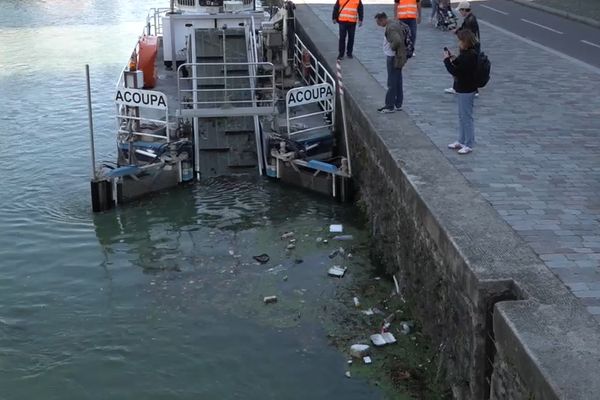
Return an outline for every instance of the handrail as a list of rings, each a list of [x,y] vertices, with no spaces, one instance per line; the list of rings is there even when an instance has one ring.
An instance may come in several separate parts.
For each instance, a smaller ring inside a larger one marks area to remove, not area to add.
[[[336,93],[337,87],[337,82],[324,66],[308,48],[296,34],[294,37],[294,53],[293,57],[294,61],[294,67],[303,80],[308,85],[315,85],[323,83],[329,83],[333,88],[333,92]],[[327,110],[329,106],[328,101],[317,102],[322,110]],[[331,115],[331,125],[335,130],[335,111]],[[305,66],[303,58],[304,53],[309,56],[309,64]],[[336,96],[333,96],[331,107],[335,110],[336,104]]]
[[[264,62],[221,62],[219,63],[184,63],[178,67],[178,95],[181,108],[212,108],[216,105],[257,104],[254,107],[269,107],[274,108],[275,102],[275,75],[272,63]],[[193,76],[183,77],[181,73],[181,68],[218,67],[222,67],[225,69],[237,66],[243,66],[248,68],[248,74],[242,75],[213,75]],[[188,81],[208,80],[210,79],[214,80],[218,83],[217,87],[211,87],[199,89],[192,84],[193,89],[182,89],[183,82]],[[197,94],[202,93],[207,94],[214,93],[216,96],[223,97],[223,100],[209,99],[203,101],[197,100],[189,100],[184,98],[183,93],[190,93]],[[248,99],[232,100],[228,94],[238,93],[248,92]],[[268,79],[270,84],[263,87],[256,87],[256,83],[259,78]],[[230,83],[235,80],[248,80],[247,86],[231,85]],[[265,67],[272,72],[260,73],[256,72],[261,67]],[[263,98],[256,98],[261,94]]]

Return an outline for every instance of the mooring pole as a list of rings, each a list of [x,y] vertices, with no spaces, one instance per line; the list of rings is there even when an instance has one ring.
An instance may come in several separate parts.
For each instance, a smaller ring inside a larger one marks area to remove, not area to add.
[[[92,176],[95,181],[97,177],[96,174],[95,146],[94,143],[94,135],[93,124],[92,111],[91,92],[90,77],[89,66],[87,63],[85,67],[86,71],[87,94],[88,104],[88,116],[90,132],[90,144],[92,164]]]
[[[342,74],[341,63],[338,58],[336,65],[337,75],[337,81],[340,98],[340,104],[342,112],[342,121],[344,133],[344,138],[346,150],[346,155],[348,167],[348,175],[352,176],[351,169],[350,153],[348,135],[346,116],[345,110],[344,93],[343,85],[342,80]]]

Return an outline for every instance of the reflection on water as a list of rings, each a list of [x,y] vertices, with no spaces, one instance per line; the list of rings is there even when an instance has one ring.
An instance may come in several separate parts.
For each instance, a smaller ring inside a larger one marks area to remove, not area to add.
[[[330,222],[341,222],[364,244],[364,234],[352,208],[257,178],[226,178],[180,188],[110,212],[92,216],[89,201],[89,163],[84,64],[91,63],[98,159],[113,159],[114,151],[112,92],[119,71],[135,40],[147,7],[169,5],[162,1],[120,0],[87,1],[51,0],[4,0],[0,17],[0,95],[4,106],[0,121],[0,389],[1,400],[24,399],[358,399],[379,398],[379,392],[361,381],[344,378],[345,357],[328,344],[320,320],[326,317],[321,304],[332,301],[336,287],[350,281],[352,274],[340,281],[325,276],[331,262],[327,256],[335,244],[323,245],[316,241]],[[293,229],[297,248],[289,251],[279,235]],[[357,247],[350,268],[369,262]],[[251,256],[267,252],[272,260],[259,266]],[[280,296],[278,304],[266,306],[261,301],[267,294]]]

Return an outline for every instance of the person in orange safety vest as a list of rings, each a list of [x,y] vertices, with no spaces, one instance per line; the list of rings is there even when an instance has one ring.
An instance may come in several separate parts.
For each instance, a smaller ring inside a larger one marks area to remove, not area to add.
[[[332,16],[333,24],[337,23],[339,27],[339,34],[338,59],[339,60],[343,58],[345,53],[349,58],[353,58],[353,48],[356,25],[362,26],[363,16],[363,5],[361,0],[336,0],[333,10]],[[346,37],[348,37],[347,44],[346,43]]]
[[[411,31],[411,40],[414,48],[416,42],[417,28],[417,24],[421,22],[421,5],[420,0],[395,0],[395,14],[397,19],[400,20],[409,26]]]

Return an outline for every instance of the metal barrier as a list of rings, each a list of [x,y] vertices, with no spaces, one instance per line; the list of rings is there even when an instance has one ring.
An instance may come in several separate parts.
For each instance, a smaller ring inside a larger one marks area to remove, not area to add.
[[[220,7],[233,6],[230,2],[227,6],[223,0],[177,0],[177,7],[179,10],[193,12],[201,11],[203,8],[210,7]],[[235,7],[236,11],[247,10],[254,10],[254,0],[239,0],[240,7]]]
[[[335,129],[336,86],[336,82],[333,77],[296,34],[294,37],[294,53],[293,57],[295,70],[305,83],[310,86],[316,86],[321,87],[325,84],[330,85],[334,95],[330,97],[328,96],[324,99],[316,102],[322,111],[291,117],[289,115],[289,105],[287,112],[288,135],[291,136],[303,132],[311,131],[327,127],[333,130]],[[290,121],[311,117],[315,115],[323,115],[328,122],[322,125],[290,132]]]
[[[331,75],[306,46],[296,34],[294,37],[294,68],[308,87],[291,89],[287,94],[286,99],[286,113],[288,136],[291,137],[300,133],[305,132],[313,131],[325,128],[330,129],[334,128],[336,82]],[[292,132],[291,126],[291,122],[310,118],[316,116],[323,116],[325,123],[321,124],[317,124],[311,123],[312,127],[303,129],[299,129]],[[309,104],[314,103],[318,104],[320,111],[308,112],[304,114],[300,114],[290,117],[290,106]],[[302,95],[302,100],[294,102],[290,101],[297,95]],[[302,93],[307,93],[311,98],[309,101]]]
[[[169,8],[151,8],[148,13],[146,20],[146,25],[145,29],[144,34],[158,36],[163,36],[163,28],[162,17],[166,15],[170,10]]]
[[[266,115],[275,113],[275,76],[273,64],[265,62],[257,62],[235,63],[221,62],[223,63],[185,63],[178,67],[178,93],[180,105],[180,116],[189,117],[219,117]],[[184,77],[181,72],[184,67],[192,70],[191,76]],[[185,89],[181,87],[192,86],[192,89]],[[264,85],[260,86],[258,80],[262,80]],[[191,85],[186,85],[185,81],[191,81]]]
[[[119,136],[119,140],[123,142],[130,140],[132,135],[165,140],[166,142],[170,141],[169,111],[167,98],[165,94],[157,91],[152,91],[121,87],[117,89],[116,106],[117,131]],[[144,116],[141,110],[147,110],[143,112],[153,116]],[[152,103],[150,99],[154,100]]]

